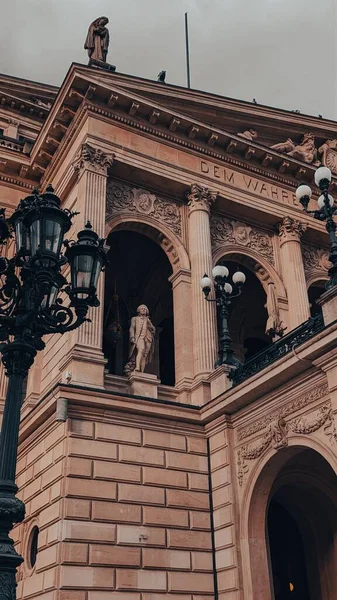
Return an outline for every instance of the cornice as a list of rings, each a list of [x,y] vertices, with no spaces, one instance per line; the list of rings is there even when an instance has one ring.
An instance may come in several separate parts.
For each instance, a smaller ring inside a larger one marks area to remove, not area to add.
[[[152,137],[212,159],[245,172],[255,174],[293,189],[296,179],[312,179],[315,167],[310,164],[300,161],[262,145],[217,128],[177,112],[166,106],[154,103],[144,96],[132,94],[128,89],[114,85],[113,75],[108,76],[100,70],[73,65],[69,72],[61,89],[32,149],[30,162],[25,180],[30,179],[29,188],[44,182],[55,170],[60,158],[73,139],[74,129],[78,128],[80,120],[88,112],[114,122]],[[23,188],[22,181],[11,172],[3,175],[10,176],[13,183]],[[21,158],[15,154],[15,163],[17,166]],[[14,170],[14,163],[9,165],[10,172]],[[179,125],[179,131],[173,132]],[[333,182],[337,186],[337,178]]]

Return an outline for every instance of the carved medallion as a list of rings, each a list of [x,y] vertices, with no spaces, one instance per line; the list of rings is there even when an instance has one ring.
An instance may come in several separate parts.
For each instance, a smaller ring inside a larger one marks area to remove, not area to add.
[[[211,231],[212,245],[214,249],[231,244],[235,244],[256,250],[260,254],[266,258],[272,265],[274,262],[272,236],[245,223],[237,221],[230,221],[221,217],[213,215],[211,218]]]
[[[177,203],[172,200],[168,200],[158,196],[144,189],[133,187],[125,183],[109,179],[107,187],[107,193],[106,206],[107,220],[116,215],[124,215],[137,213],[149,216],[155,220],[164,224],[177,235],[181,237],[181,218],[180,209]]]

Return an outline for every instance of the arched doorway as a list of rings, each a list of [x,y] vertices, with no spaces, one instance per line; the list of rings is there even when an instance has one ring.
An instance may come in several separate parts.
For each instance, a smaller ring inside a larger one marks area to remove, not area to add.
[[[252,271],[238,262],[224,259],[217,262],[226,265],[229,270],[231,277],[238,268],[246,274],[246,280],[243,290],[242,295],[234,300],[230,308],[229,329],[235,354],[236,357],[242,362],[249,359],[269,345],[272,341],[271,337],[266,334],[266,326],[268,318],[268,314],[266,308],[267,297],[262,284]]]
[[[149,308],[151,320],[156,328],[155,349],[153,359],[147,367],[146,372],[157,375],[163,384],[174,386],[175,381],[174,368],[173,298],[172,293],[172,287],[168,279],[172,273],[172,267],[165,253],[160,246],[145,235],[134,231],[123,230],[110,232],[106,243],[110,248],[108,255],[109,262],[106,271],[104,328],[103,350],[108,362],[109,373],[122,376],[124,367],[128,360],[129,346],[129,329],[132,316],[136,315],[137,307],[141,304],[146,304]]]
[[[306,448],[292,447],[281,450],[265,465],[254,488],[249,515],[249,537],[253,600],[300,600],[335,600],[337,596],[337,579],[335,575],[337,556],[337,477],[329,464],[317,451]]]
[[[311,284],[308,290],[308,296],[309,300],[310,312],[311,316],[313,317],[319,314],[322,314],[322,309],[317,303],[318,298],[326,291],[325,283],[326,285],[326,280],[318,280]]]

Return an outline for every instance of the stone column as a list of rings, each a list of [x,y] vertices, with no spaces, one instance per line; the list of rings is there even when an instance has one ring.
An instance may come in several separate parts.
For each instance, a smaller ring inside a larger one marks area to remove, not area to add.
[[[211,277],[212,265],[211,239],[210,232],[210,209],[216,198],[216,194],[197,184],[193,184],[187,194],[188,206],[188,222],[189,250],[191,265],[191,276],[192,298],[191,304],[193,337],[194,377],[200,379],[207,378],[210,372],[214,370],[217,353],[216,305],[206,301],[200,287],[200,280],[205,272]]]
[[[172,284],[173,294],[174,322],[174,340],[175,346],[174,350],[175,356],[175,375],[176,387],[181,388],[191,385],[193,378],[194,371],[193,358],[193,343],[191,309],[191,275],[190,271],[184,269],[180,269],[171,275],[169,279]]]
[[[77,229],[82,229],[88,219],[99,236],[104,238],[105,228],[107,171],[113,162],[113,156],[109,155],[85,142],[81,147],[80,154],[73,164],[78,177],[76,210],[80,212],[76,219]],[[71,383],[84,383],[94,385],[104,385],[104,367],[105,363],[102,351],[104,300],[104,273],[100,274],[97,292],[100,303],[100,307],[89,309],[88,316],[91,321],[83,324],[75,333],[75,344],[72,351],[71,363],[63,364],[63,370],[71,371]]]
[[[306,229],[306,225],[289,217],[285,217],[279,225],[280,249],[283,278],[287,293],[289,312],[289,329],[287,333],[307,320],[310,316],[310,312],[305,275],[300,242],[302,235]]]

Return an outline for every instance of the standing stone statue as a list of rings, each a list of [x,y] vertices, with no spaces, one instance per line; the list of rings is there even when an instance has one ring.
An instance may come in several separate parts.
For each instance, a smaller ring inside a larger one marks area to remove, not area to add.
[[[109,21],[107,17],[101,17],[92,22],[89,28],[87,36],[85,41],[84,48],[88,50],[88,55],[90,59],[105,62],[107,57],[109,42],[109,31],[106,26]]]
[[[149,317],[149,311],[146,305],[140,305],[137,309],[137,316],[132,318],[129,332],[130,338],[130,350],[128,362],[125,368],[125,373],[129,374],[133,371],[144,372],[146,366],[151,360],[154,349],[154,341],[155,329]]]

